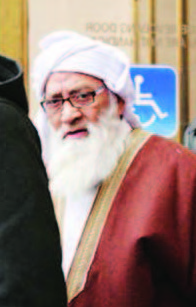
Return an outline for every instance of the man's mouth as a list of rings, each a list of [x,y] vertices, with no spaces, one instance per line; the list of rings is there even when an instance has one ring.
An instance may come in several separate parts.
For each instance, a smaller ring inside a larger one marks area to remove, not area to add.
[[[72,131],[67,132],[63,137],[63,139],[73,138],[77,138],[77,139],[86,137],[88,135],[88,131],[85,127],[84,129],[79,129]]]

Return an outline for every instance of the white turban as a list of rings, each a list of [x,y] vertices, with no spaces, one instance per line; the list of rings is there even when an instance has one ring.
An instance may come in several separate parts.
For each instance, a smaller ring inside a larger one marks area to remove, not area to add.
[[[49,76],[52,72],[59,71],[75,72],[87,74],[103,80],[108,89],[115,93],[123,99],[125,103],[125,109],[124,116],[133,128],[140,125],[137,118],[133,113],[134,90],[130,75],[130,63],[128,58],[122,51],[115,47],[79,34],[71,31],[58,31],[50,34],[41,40],[40,44],[41,52],[35,60],[32,73],[33,87],[35,90],[37,98],[40,101],[44,93],[45,86]]]

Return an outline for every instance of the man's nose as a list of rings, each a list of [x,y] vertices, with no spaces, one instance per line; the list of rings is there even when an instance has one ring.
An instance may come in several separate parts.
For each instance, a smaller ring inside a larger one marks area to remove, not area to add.
[[[82,114],[81,109],[78,108],[71,105],[72,104],[68,101],[67,101],[63,104],[61,114],[61,121],[66,123],[68,124],[72,124],[76,120],[82,117]]]

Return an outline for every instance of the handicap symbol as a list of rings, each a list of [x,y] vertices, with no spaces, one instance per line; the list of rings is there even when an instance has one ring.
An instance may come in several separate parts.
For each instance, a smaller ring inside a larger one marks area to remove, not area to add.
[[[162,112],[160,108],[157,104],[155,100],[152,99],[153,97],[152,93],[141,93],[141,85],[144,81],[144,77],[141,75],[136,75],[134,79],[135,83],[135,102],[134,104],[138,106],[151,106],[154,112],[150,118],[145,122],[141,122],[142,126],[145,128],[153,124],[157,117],[161,119],[167,118],[168,114],[167,112]]]

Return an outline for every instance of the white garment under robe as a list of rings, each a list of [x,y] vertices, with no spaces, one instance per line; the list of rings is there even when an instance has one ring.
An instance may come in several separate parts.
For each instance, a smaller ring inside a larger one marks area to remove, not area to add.
[[[84,227],[93,204],[98,191],[98,187],[95,187],[87,192],[77,197],[71,196],[66,199],[65,209],[63,214],[62,223],[62,238],[63,260],[62,265],[65,277],[67,277],[72,261],[80,239]]]

